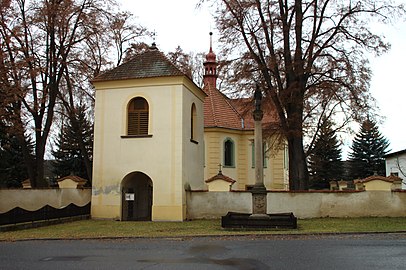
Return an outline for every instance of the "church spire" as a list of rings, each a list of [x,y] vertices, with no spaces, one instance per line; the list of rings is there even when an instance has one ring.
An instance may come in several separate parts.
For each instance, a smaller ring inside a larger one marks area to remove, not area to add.
[[[209,33],[210,37],[210,47],[209,52],[206,56],[206,61],[204,62],[204,66],[205,72],[203,77],[204,87],[204,88],[211,87],[216,88],[217,72],[217,65],[216,56],[212,49],[212,37],[213,33],[211,32]]]

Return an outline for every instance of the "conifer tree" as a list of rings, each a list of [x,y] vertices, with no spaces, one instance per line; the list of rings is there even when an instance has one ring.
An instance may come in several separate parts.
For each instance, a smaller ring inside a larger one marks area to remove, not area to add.
[[[332,127],[332,122],[326,118],[324,118],[321,126],[319,135],[317,136],[313,150],[309,156],[309,163],[311,186],[314,187],[323,183],[327,184],[330,180],[337,180],[342,178],[342,172],[341,151],[340,144]]]
[[[351,170],[350,174],[353,179],[360,178],[365,178],[374,174],[385,176],[385,162],[384,155],[388,153],[389,142],[379,131],[378,127],[374,121],[367,119],[362,123],[360,131],[354,138],[351,149],[352,151],[349,156],[351,163]]]
[[[21,142],[13,135],[9,132],[10,126],[5,125],[4,123],[0,123],[0,186],[9,188],[16,187],[21,187],[21,182],[28,179],[28,173],[23,156],[23,152]],[[29,138],[25,138],[28,151],[32,153],[33,149],[33,145]]]
[[[67,125],[62,125],[56,144],[56,150],[51,151],[55,158],[55,162],[53,162],[53,173],[59,177],[63,177],[69,175],[76,175],[89,180],[92,178],[88,175],[80,147],[80,140],[82,140],[90,157],[92,156],[93,146],[93,129],[92,125],[86,116],[85,108],[81,105],[78,110],[76,118],[77,130],[72,125],[71,121],[67,121]]]

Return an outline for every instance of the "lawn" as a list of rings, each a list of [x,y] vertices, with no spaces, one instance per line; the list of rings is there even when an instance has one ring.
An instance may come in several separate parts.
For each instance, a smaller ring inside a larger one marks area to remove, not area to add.
[[[0,241],[11,241],[27,239],[75,239],[98,238],[112,238],[121,237],[125,238],[136,237],[175,237],[198,236],[232,235],[263,234],[306,234],[329,233],[349,233],[372,232],[406,232],[406,217],[400,218],[330,218],[298,220],[298,229],[273,229],[260,231],[238,230],[223,230],[220,225],[220,220],[200,220],[180,222],[127,222],[100,220],[84,220],[38,228],[6,232],[0,232]]]

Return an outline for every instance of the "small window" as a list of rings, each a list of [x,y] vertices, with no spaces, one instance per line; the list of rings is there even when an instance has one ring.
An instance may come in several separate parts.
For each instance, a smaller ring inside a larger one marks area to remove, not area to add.
[[[224,166],[227,167],[233,167],[235,166],[234,161],[234,142],[229,138],[224,141]]]
[[[191,109],[191,141],[196,142],[197,142],[196,137],[197,134],[196,130],[197,122],[196,124],[197,119],[197,115],[196,108],[195,104],[193,102]]]
[[[137,97],[130,101],[128,108],[128,127],[127,134],[131,136],[132,135],[140,135],[138,136],[148,135],[149,110],[148,102],[143,98]]]

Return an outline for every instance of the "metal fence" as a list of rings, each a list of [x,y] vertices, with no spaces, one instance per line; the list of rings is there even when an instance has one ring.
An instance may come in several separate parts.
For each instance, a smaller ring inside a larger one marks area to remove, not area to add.
[[[71,203],[67,206],[63,208],[58,209],[51,206],[47,205],[35,211],[30,211],[17,207],[9,211],[4,213],[0,213],[0,225],[6,225],[23,223],[27,222],[42,221],[78,216],[86,215],[90,215],[90,202],[86,205],[81,207]]]

